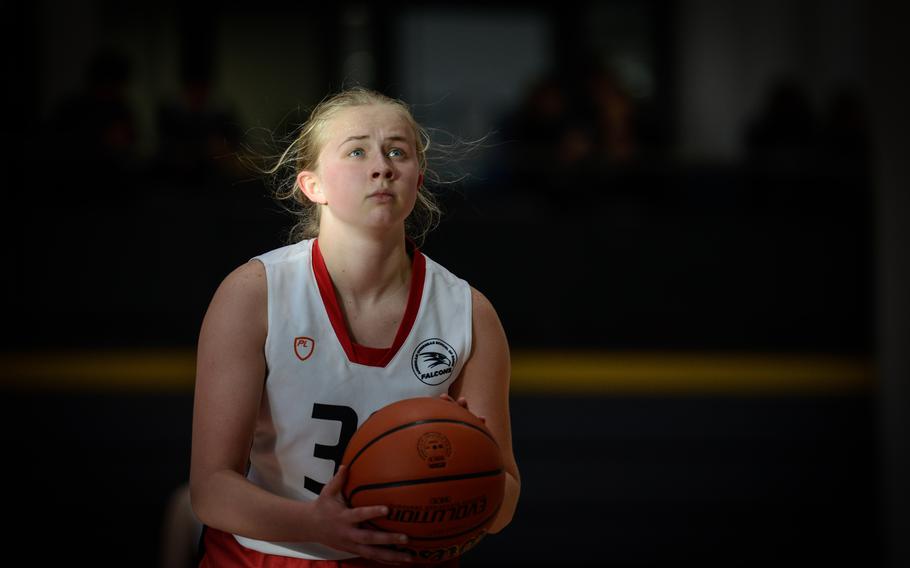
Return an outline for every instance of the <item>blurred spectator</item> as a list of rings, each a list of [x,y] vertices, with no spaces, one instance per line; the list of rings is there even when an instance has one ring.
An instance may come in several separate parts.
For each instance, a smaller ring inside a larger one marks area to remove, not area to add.
[[[628,162],[635,158],[637,151],[636,126],[635,128],[636,111],[634,102],[614,75],[601,67],[597,66],[590,69],[586,83],[587,95],[593,105],[594,117],[596,121],[598,136],[598,153],[602,159],[614,164]]]
[[[84,89],[61,104],[52,115],[50,127],[57,146],[63,150],[57,154],[62,163],[76,168],[92,181],[92,186],[98,190],[102,190],[111,183],[116,182],[135,165],[135,153],[137,137],[134,114],[126,96],[130,80],[130,64],[123,55],[113,50],[102,50],[94,55],[87,69]]]
[[[818,156],[819,126],[807,94],[796,81],[788,78],[779,80],[772,86],[757,117],[748,125],[746,133],[746,148],[751,159],[768,166],[802,168],[814,163]]]
[[[558,142],[563,136],[569,120],[569,101],[563,86],[555,76],[546,76],[537,81],[530,89],[514,112],[505,118],[501,131],[504,141],[502,163],[502,175],[507,183],[523,192],[531,190],[543,191],[548,182],[541,180],[555,175],[563,161],[575,159],[571,152],[561,155]]]
[[[516,141],[521,147],[522,159],[529,158],[531,163],[540,163],[543,159],[552,160],[551,150],[555,140],[559,138],[568,119],[569,102],[562,85],[551,75],[538,81],[527,94],[516,112],[506,122],[505,130],[507,139]]]
[[[178,100],[161,105],[158,112],[158,130],[160,139],[159,166],[166,177],[178,180],[183,184],[202,186],[217,180],[234,179],[242,173],[236,156],[241,136],[234,113],[217,105],[212,95],[213,89],[210,70],[191,65],[182,74],[180,96]]]
[[[628,163],[637,158],[638,149],[635,104],[616,77],[591,57],[580,59],[557,74],[550,74],[537,81],[527,93],[519,107],[505,122],[502,134],[506,142],[506,176],[524,190],[538,188],[542,190],[555,186],[564,187],[580,184],[586,186],[592,173],[605,172],[611,167]]]

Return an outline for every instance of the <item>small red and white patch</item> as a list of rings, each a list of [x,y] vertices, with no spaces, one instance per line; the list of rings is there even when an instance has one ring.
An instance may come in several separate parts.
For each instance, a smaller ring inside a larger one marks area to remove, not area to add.
[[[311,357],[314,351],[315,341],[311,338],[302,336],[294,338],[294,352],[299,360],[304,361]]]

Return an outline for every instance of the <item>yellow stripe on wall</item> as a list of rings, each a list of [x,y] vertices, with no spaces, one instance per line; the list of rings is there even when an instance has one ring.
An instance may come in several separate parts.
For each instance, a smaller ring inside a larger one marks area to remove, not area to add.
[[[874,367],[869,359],[821,355],[645,352],[515,351],[512,360],[512,392],[518,394],[628,394],[632,395],[721,394],[745,395],[810,394],[846,394],[869,391],[874,384]],[[195,372],[195,355],[193,350],[171,350],[101,351],[80,351],[0,354],[0,385],[13,388],[38,389],[136,391],[192,391]]]
[[[513,357],[513,391],[527,393],[556,393],[579,394],[589,393],[616,394],[734,394],[739,395],[848,393],[872,389],[874,381],[874,370],[871,361],[856,358],[816,355],[639,352],[633,353],[525,352]]]
[[[0,366],[3,385],[25,388],[112,390],[158,390],[163,391],[192,390],[195,374],[195,352],[191,350],[131,350],[127,351],[82,351],[48,352],[0,355]]]

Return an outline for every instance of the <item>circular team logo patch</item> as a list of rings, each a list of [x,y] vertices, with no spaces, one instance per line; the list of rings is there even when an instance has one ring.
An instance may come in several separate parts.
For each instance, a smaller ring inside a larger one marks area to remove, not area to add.
[[[421,382],[433,386],[441,384],[450,378],[455,366],[457,355],[454,349],[446,342],[437,338],[433,338],[422,341],[415,350],[412,357],[412,370]]]

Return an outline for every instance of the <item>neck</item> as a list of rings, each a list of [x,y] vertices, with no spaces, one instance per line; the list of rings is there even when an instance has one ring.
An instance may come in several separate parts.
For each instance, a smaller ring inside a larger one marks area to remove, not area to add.
[[[336,291],[343,302],[379,301],[384,296],[401,291],[402,287],[407,291],[411,270],[411,261],[407,253],[404,230],[393,234],[385,234],[380,236],[359,234],[342,236],[330,231],[319,230],[319,247]]]

